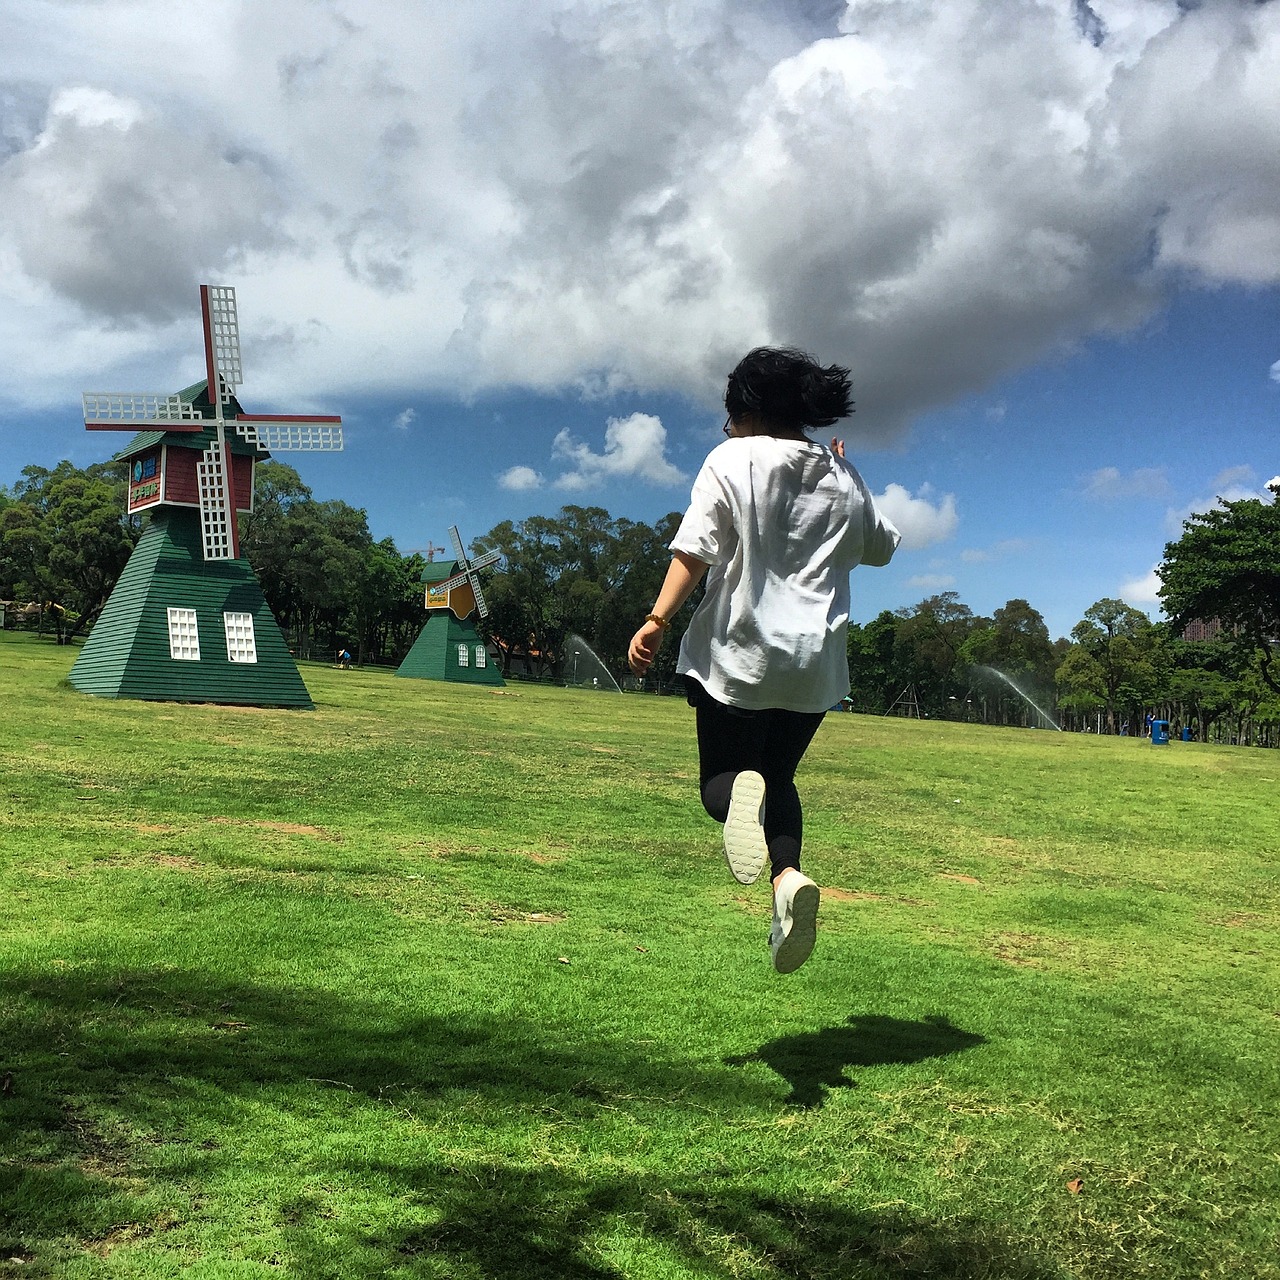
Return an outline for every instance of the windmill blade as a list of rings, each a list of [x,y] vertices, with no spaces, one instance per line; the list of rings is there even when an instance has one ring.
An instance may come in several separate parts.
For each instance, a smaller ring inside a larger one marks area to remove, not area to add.
[[[457,561],[464,566],[468,564],[465,549],[461,540],[457,525],[451,526],[449,531],[456,555]]]
[[[475,600],[478,613],[481,618],[487,617],[488,613],[488,607],[483,594],[478,577],[474,574],[469,574],[468,576]]]
[[[202,454],[196,466],[200,505],[201,527],[205,561],[235,559],[235,552],[231,526],[230,502],[222,443],[215,440]]]
[[[235,429],[248,444],[273,452],[296,451],[342,451],[344,447],[340,417],[325,415],[237,415],[234,421]]]
[[[118,393],[86,392],[81,395],[86,427],[91,430],[131,429],[142,423],[163,423],[169,431],[200,431],[206,423],[197,407],[174,394],[139,392]]]
[[[468,571],[464,571],[438,583],[431,584],[432,592],[450,591],[467,583],[469,579]]]
[[[237,388],[242,384],[243,376],[235,291],[233,287],[201,285],[201,295],[205,334],[206,358],[210,402],[228,403]]]
[[[460,572],[432,586],[432,590],[437,592],[453,589],[469,582],[479,599],[480,595],[479,581],[475,573],[477,569],[486,567],[502,557],[499,552],[492,552],[469,564]]]

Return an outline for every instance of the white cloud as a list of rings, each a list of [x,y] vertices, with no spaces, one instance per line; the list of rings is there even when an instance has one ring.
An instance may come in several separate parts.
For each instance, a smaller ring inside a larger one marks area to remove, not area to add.
[[[960,557],[963,563],[990,563],[1018,553],[1026,549],[1029,543],[1024,539],[1005,539],[994,544],[989,548],[969,548],[961,551]]]
[[[877,506],[894,524],[902,535],[902,548],[906,550],[919,550],[954,536],[959,521],[954,494],[946,494],[934,502],[932,486],[926,484],[921,487],[918,496],[913,497],[907,489],[895,483],[890,483],[883,494],[874,496]]]
[[[1212,482],[1215,490],[1219,494],[1251,489],[1254,483],[1256,474],[1251,466],[1247,464],[1241,464],[1221,470]]]
[[[945,590],[955,586],[956,580],[953,576],[944,574],[924,574],[913,576],[907,580],[905,585],[911,588],[933,591]]]
[[[1122,584],[1118,593],[1121,599],[1127,603],[1136,607],[1156,605],[1160,605],[1159,590],[1162,584],[1154,566],[1147,574]]]
[[[1173,538],[1181,535],[1184,522],[1193,514],[1203,513],[1220,506],[1224,503],[1247,499],[1269,500],[1270,496],[1265,485],[1257,484],[1257,474],[1252,467],[1246,464],[1223,469],[1211,482],[1211,492],[1196,498],[1176,508],[1167,509],[1165,515],[1165,529]]]
[[[1280,360],[1278,360],[1270,366],[1269,373],[1271,380],[1278,382],[1280,382]]]
[[[850,0],[846,6],[632,0],[624,5],[505,0],[451,8],[362,0],[358,20],[306,0],[209,0],[176,24],[161,1],[55,6],[15,0],[0,53],[6,117],[0,124],[0,395],[19,404],[61,397],[92,367],[107,385],[167,386],[193,320],[196,282],[213,278],[239,287],[254,396],[432,389],[453,395],[512,388],[662,389],[714,400],[735,357],[759,341],[791,341],[852,366],[859,408],[852,434],[889,439],[911,419],[1084,336],[1134,325],[1179,281],[1280,283],[1280,5],[1093,0],[1090,24],[1050,0]]]
[[[405,407],[395,418],[392,423],[393,428],[407,431],[409,427],[416,417],[416,410],[412,407]]]
[[[518,465],[512,467],[498,476],[498,483],[501,488],[511,491],[526,491],[540,488],[544,483],[544,477],[535,470],[527,466]]]
[[[196,312],[196,285],[212,273],[242,272],[250,252],[285,249],[278,225],[281,204],[262,158],[232,147],[212,129],[144,109],[139,103],[99,90],[78,88],[54,94],[43,129],[30,146],[0,166],[0,251],[7,247],[24,277],[45,287],[42,309],[66,324],[59,300],[114,324],[147,329]]]
[[[596,487],[610,480],[625,478],[659,486],[685,483],[688,478],[665,457],[667,433],[658,417],[638,412],[622,419],[610,418],[606,424],[604,452],[595,454],[587,444],[574,440],[566,428],[558,433],[553,444],[553,457],[571,463],[571,469],[561,474],[555,482],[557,487],[572,491],[580,491]]]
[[[1104,502],[1116,502],[1137,499],[1160,499],[1169,497],[1172,489],[1164,467],[1140,468],[1126,474],[1113,467],[1103,467],[1084,478],[1083,495],[1092,500]]]

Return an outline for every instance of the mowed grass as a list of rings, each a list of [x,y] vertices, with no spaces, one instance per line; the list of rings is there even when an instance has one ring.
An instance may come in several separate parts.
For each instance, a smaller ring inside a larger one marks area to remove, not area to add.
[[[803,766],[807,867],[825,889],[817,952],[798,974],[780,979],[768,966],[769,889],[735,884],[697,799],[691,714],[681,701],[511,685],[502,693],[308,665],[315,713],[94,700],[64,684],[74,652],[3,634],[0,652],[0,1126],[0,1275],[69,1277],[719,1278],[1278,1276],[1280,753],[830,715]]]

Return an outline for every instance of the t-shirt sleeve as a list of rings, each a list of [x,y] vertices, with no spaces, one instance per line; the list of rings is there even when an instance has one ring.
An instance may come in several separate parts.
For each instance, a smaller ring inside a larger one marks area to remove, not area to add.
[[[859,477],[865,501],[864,511],[866,520],[862,563],[870,567],[883,566],[888,564],[901,540],[901,534],[889,518],[878,509],[866,485]]]
[[[721,478],[707,460],[694,481],[690,504],[670,545],[671,551],[680,551],[710,565],[718,565],[730,559],[736,548],[737,534],[734,526],[728,493]]]

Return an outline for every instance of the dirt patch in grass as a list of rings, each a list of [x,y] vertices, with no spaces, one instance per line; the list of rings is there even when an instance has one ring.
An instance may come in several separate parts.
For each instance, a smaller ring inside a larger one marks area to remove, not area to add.
[[[234,825],[295,835],[302,835],[332,843],[341,843],[341,837],[313,825],[265,820],[248,820],[217,816],[208,819],[209,822],[220,825]]]
[[[173,869],[193,871],[203,869],[203,864],[194,858],[186,855],[175,855],[156,852],[151,854],[149,860],[156,865],[164,866]]]
[[[1236,912],[1216,919],[1211,922],[1223,928],[1252,928],[1265,924],[1264,917],[1256,913],[1244,912]]]
[[[104,1236],[94,1239],[84,1241],[82,1245],[85,1251],[100,1257],[106,1257],[118,1248],[145,1240],[160,1232],[172,1229],[176,1224],[176,1220],[170,1216],[166,1216],[156,1223],[150,1224],[131,1222],[122,1224],[114,1228]]]
[[[1014,932],[1003,932],[993,936],[987,944],[998,959],[1018,967],[1038,968],[1067,965],[1081,971],[1092,966],[1088,959],[1073,942],[1063,938]]]
[[[468,914],[484,915],[491,924],[562,924],[567,918],[567,914],[556,912],[528,911],[496,905],[492,905],[478,910],[469,910]]]
[[[539,850],[514,851],[538,865],[554,865],[564,861],[564,854],[554,854]]]
[[[885,899],[885,895],[868,891],[854,891],[832,886],[822,886],[821,893],[823,899],[831,901],[876,901]]]
[[[142,834],[172,834],[176,832],[177,828],[171,824],[157,823],[132,823],[130,827],[135,831]]]
[[[939,872],[937,877],[959,883],[971,885],[979,885],[982,883],[980,879],[966,874],[945,872]]]
[[[1033,935],[1017,934],[1002,934],[995,940],[994,949],[996,956],[1007,963],[1027,967],[1039,967],[1043,962],[1043,957],[1039,954],[1041,947],[1041,939]]]

